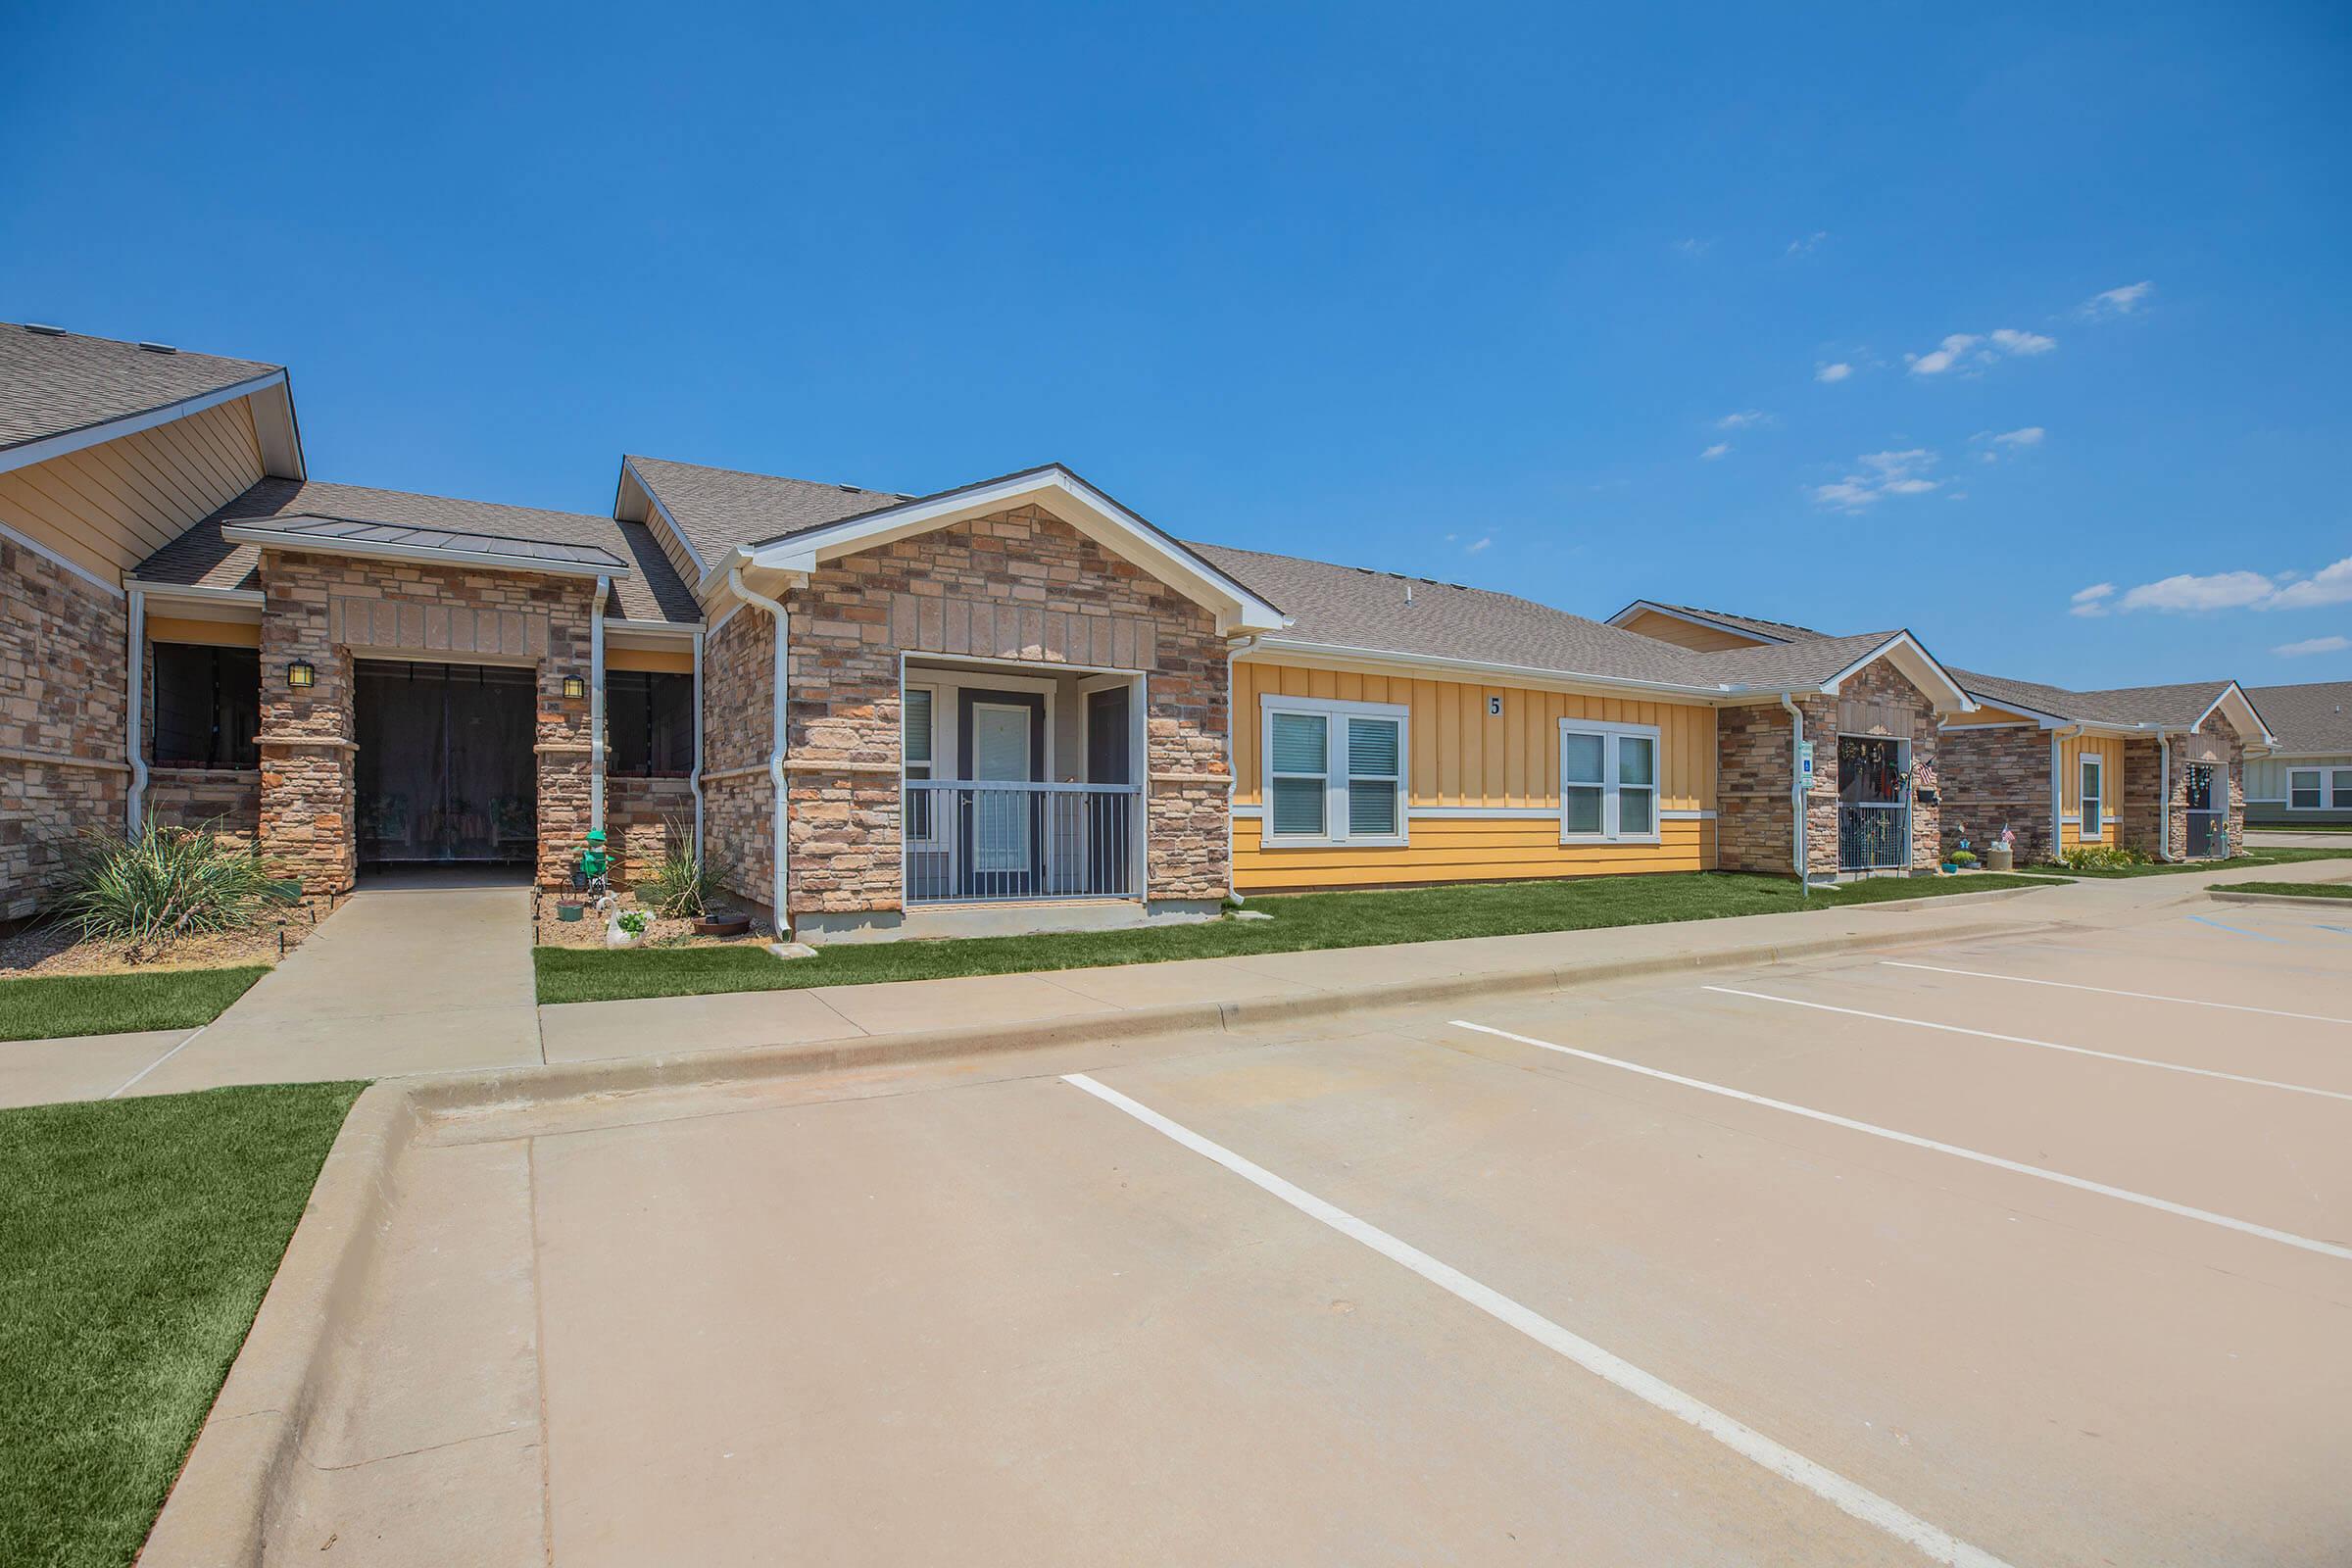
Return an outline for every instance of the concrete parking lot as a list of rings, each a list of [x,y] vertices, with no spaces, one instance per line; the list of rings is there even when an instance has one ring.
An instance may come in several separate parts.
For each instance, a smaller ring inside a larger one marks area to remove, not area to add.
[[[2352,923],[2312,911],[2189,903],[2112,925],[1645,981],[1258,1039],[1159,1040],[450,1118],[405,1157],[391,1249],[272,1551],[308,1562],[636,1563],[2343,1563],[2352,1536]]]

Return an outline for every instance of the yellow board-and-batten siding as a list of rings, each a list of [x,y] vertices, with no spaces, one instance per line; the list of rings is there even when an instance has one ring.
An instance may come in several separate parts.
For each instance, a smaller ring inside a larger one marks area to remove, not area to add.
[[[2122,801],[2124,741],[2122,737],[2077,736],[2062,742],[2060,788],[2062,804],[2061,849],[2084,843],[2111,845],[2121,843],[2118,819]],[[2101,833],[2086,840],[2082,831],[2082,760],[2086,754],[2101,759]]]
[[[0,522],[109,584],[264,476],[264,463],[249,398],[238,398],[177,419],[0,474]]]
[[[1708,869],[1714,864],[1714,821],[1687,814],[1715,808],[1715,715],[1707,707],[1248,660],[1235,664],[1233,698],[1237,818],[1234,823],[1235,885],[1242,891]],[[1269,847],[1262,842],[1262,697],[1269,695],[1397,705],[1408,709],[1408,808],[1439,808],[1466,814],[1409,817],[1406,846]],[[1659,843],[1561,845],[1558,726],[1565,717],[1658,728]],[[1547,813],[1480,816],[1476,810]],[[1499,716],[1488,711],[1493,697],[1503,700]]]

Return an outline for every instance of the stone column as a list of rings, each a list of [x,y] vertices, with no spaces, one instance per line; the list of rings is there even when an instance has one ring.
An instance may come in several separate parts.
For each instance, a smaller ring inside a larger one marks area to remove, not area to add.
[[[329,639],[326,583],[295,560],[265,551],[260,568],[266,595],[260,645],[260,749],[259,834],[264,858],[280,875],[299,880],[307,896],[321,896],[349,891],[356,879],[354,670],[350,654]],[[297,662],[311,664],[316,683],[305,689],[291,685],[290,669]]]

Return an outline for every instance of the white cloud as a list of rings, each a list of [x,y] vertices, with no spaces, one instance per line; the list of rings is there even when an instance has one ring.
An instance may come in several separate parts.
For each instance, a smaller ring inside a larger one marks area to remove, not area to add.
[[[1492,536],[1482,536],[1465,547],[1465,554],[1477,554],[1483,552],[1491,547],[1493,543]]]
[[[1938,375],[1959,367],[1976,367],[1996,363],[2003,357],[2034,357],[2049,352],[2058,345],[2053,337],[2004,326],[1984,334],[1954,333],[1946,335],[1935,351],[1904,356],[1913,374]]]
[[[2324,568],[2309,578],[2280,587],[2271,599],[2260,607],[2266,609],[2309,608],[2352,601],[2352,557],[2347,557]]]
[[[1795,256],[1809,253],[1830,237],[1827,231],[1815,231],[1788,244],[1785,256]]]
[[[1820,366],[1817,369],[1815,379],[1821,382],[1833,383],[1844,380],[1852,374],[1853,367],[1847,362],[1837,362]]]
[[[1929,375],[1944,373],[1970,349],[1980,341],[1978,335],[1955,333],[1946,336],[1937,350],[1925,355],[1906,355],[1912,373]]]
[[[1926,477],[1923,471],[1936,466],[1937,455],[1929,449],[1914,449],[1864,454],[1857,459],[1857,469],[1835,482],[1814,486],[1812,495],[1817,504],[1849,512],[1860,511],[1888,496],[1898,497],[1924,494],[1938,488],[1942,481]]]
[[[1998,463],[2004,449],[2011,454],[2040,446],[2046,438],[2046,428],[2038,426],[2029,426],[2003,432],[1984,431],[1971,438],[1972,442],[1984,448],[1978,454],[1983,464]]]
[[[2133,313],[2153,291],[2154,285],[2151,279],[2137,282],[2103,291],[2078,307],[2077,315],[2085,319],[2101,319]]]
[[[2340,635],[2326,635],[2275,647],[2270,651],[2277,656],[2289,659],[2342,652],[2352,648],[2352,640]]]
[[[2100,582],[2077,591],[2072,597],[2069,613],[2081,617],[2097,617],[2106,615],[2110,610],[2105,602],[2117,593],[2117,586],[2111,582]]]
[[[1686,258],[1694,260],[1704,255],[1713,246],[1713,239],[1700,239],[1692,237],[1680,239],[1674,242],[1671,248]]]
[[[2192,612],[2257,606],[2276,592],[2271,579],[2258,571],[2236,570],[2205,575],[2184,573],[2136,586],[2122,596],[2117,608],[2124,612],[2154,610],[2164,612]]]
[[[1726,415],[1716,421],[1716,428],[1730,430],[1744,428],[1769,422],[1771,416],[1763,411],[1747,410]]]
[[[1719,460],[1728,455],[1732,450],[1731,444],[1719,442],[1707,447],[1700,455],[1702,460],[1711,462]]]
[[[1995,443],[2018,448],[2037,446],[2045,440],[2046,428],[2038,426],[2029,426],[2005,432],[1990,434],[1989,439]]]

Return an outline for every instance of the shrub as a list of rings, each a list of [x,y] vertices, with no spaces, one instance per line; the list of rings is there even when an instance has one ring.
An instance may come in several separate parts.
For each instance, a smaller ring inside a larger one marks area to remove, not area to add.
[[[2078,845],[2065,851],[2061,858],[2066,868],[2076,870],[2096,870],[2119,869],[2147,863],[2147,857],[2137,850],[2121,846],[2095,845]]]
[[[1977,863],[1979,858],[1972,851],[1965,849],[1957,849],[1948,858],[1952,864],[1963,867],[1971,866]]]
[[[720,893],[726,866],[695,852],[690,829],[685,824],[673,819],[665,824],[664,857],[652,872],[634,887],[640,901],[664,918],[701,918],[709,916],[710,904]]]
[[[630,910],[618,914],[615,918],[619,928],[632,937],[642,935],[650,923],[650,916],[641,910]]]
[[[246,929],[286,897],[265,868],[257,851],[216,835],[209,822],[194,828],[159,825],[150,813],[135,838],[101,830],[84,830],[73,858],[67,893],[55,918],[86,939],[120,944],[134,962],[157,956],[183,938]]]

